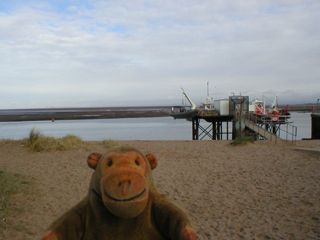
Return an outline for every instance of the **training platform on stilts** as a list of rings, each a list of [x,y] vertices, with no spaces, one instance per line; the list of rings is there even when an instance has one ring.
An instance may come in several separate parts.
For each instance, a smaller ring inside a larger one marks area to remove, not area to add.
[[[205,104],[199,109],[193,101],[183,92],[192,106],[188,108],[179,107],[177,112],[174,106],[170,115],[176,119],[185,119],[192,122],[192,140],[200,140],[204,139],[217,140],[233,140],[239,137],[249,136],[254,138],[255,140],[262,139],[267,139],[276,142],[280,141],[280,131],[284,132],[287,141],[289,135],[292,135],[292,140],[294,140],[297,134],[297,128],[293,125],[290,133],[287,119],[290,118],[290,114],[283,110],[279,111],[275,107],[273,112],[269,113],[265,111],[265,103],[256,99],[249,106],[249,96],[234,95],[229,97],[229,99],[223,99],[215,101],[213,108],[211,104]],[[280,126],[286,124],[286,130],[282,130]]]
[[[233,116],[200,116],[198,115],[192,118],[192,139],[195,140],[201,140],[205,138],[205,137],[209,137],[212,140],[222,140],[224,135],[226,140],[229,140],[229,134],[233,135],[231,134],[233,133],[232,129],[233,125],[232,127]],[[200,124],[201,120],[203,120],[209,123],[209,125],[204,127],[204,126]],[[225,128],[223,128],[223,124],[225,124]],[[231,126],[228,125],[231,124]]]

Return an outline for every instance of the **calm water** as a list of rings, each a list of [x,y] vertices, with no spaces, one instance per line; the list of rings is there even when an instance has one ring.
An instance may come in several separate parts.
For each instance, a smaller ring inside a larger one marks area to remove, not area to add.
[[[80,137],[84,140],[96,140],[98,141],[106,139],[123,140],[192,140],[192,123],[185,120],[175,120],[171,117],[164,117],[160,118],[144,118],[104,119],[82,120],[66,120],[53,122],[49,121],[19,122],[6,122],[0,123],[0,139],[10,138],[16,140],[28,137],[28,135],[33,128],[40,131],[47,136],[62,137],[68,134],[76,135]],[[310,113],[297,113],[293,112],[291,120],[294,122],[292,124],[298,127],[298,131],[297,140],[311,137],[311,120]],[[206,125],[203,120],[201,124]]]

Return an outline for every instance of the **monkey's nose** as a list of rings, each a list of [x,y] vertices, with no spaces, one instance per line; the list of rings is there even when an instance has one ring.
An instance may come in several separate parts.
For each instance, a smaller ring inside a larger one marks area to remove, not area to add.
[[[126,197],[128,193],[129,191],[130,193],[131,181],[132,180],[125,180],[127,181],[123,181],[119,182],[119,188],[121,188],[121,194],[123,198],[127,198]]]
[[[120,181],[119,183],[119,187],[122,187],[122,185],[126,184],[130,186],[131,184],[131,180],[128,180],[124,181]]]

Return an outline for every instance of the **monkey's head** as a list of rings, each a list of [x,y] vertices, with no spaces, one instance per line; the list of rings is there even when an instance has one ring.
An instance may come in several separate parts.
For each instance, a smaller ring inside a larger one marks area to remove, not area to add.
[[[91,187],[100,195],[105,206],[112,214],[122,218],[133,218],[139,215],[146,207],[148,200],[150,188],[151,188],[153,183],[151,170],[157,166],[157,160],[155,156],[151,154],[145,156],[139,151],[131,147],[117,147],[110,150],[105,154],[94,153],[90,154],[87,160],[89,166],[95,170],[91,182]]]

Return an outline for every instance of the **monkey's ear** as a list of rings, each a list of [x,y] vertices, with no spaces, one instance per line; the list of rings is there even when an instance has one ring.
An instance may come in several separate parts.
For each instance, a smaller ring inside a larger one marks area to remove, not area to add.
[[[44,236],[41,240],[58,240],[58,239],[55,233],[50,231],[46,232]]]
[[[102,155],[103,154],[97,153],[92,153],[88,156],[87,160],[88,166],[93,169],[95,170],[100,159]]]
[[[152,154],[147,154],[146,157],[148,160],[150,164],[151,168],[151,170],[155,169],[157,167],[157,163],[158,161],[156,157]]]

